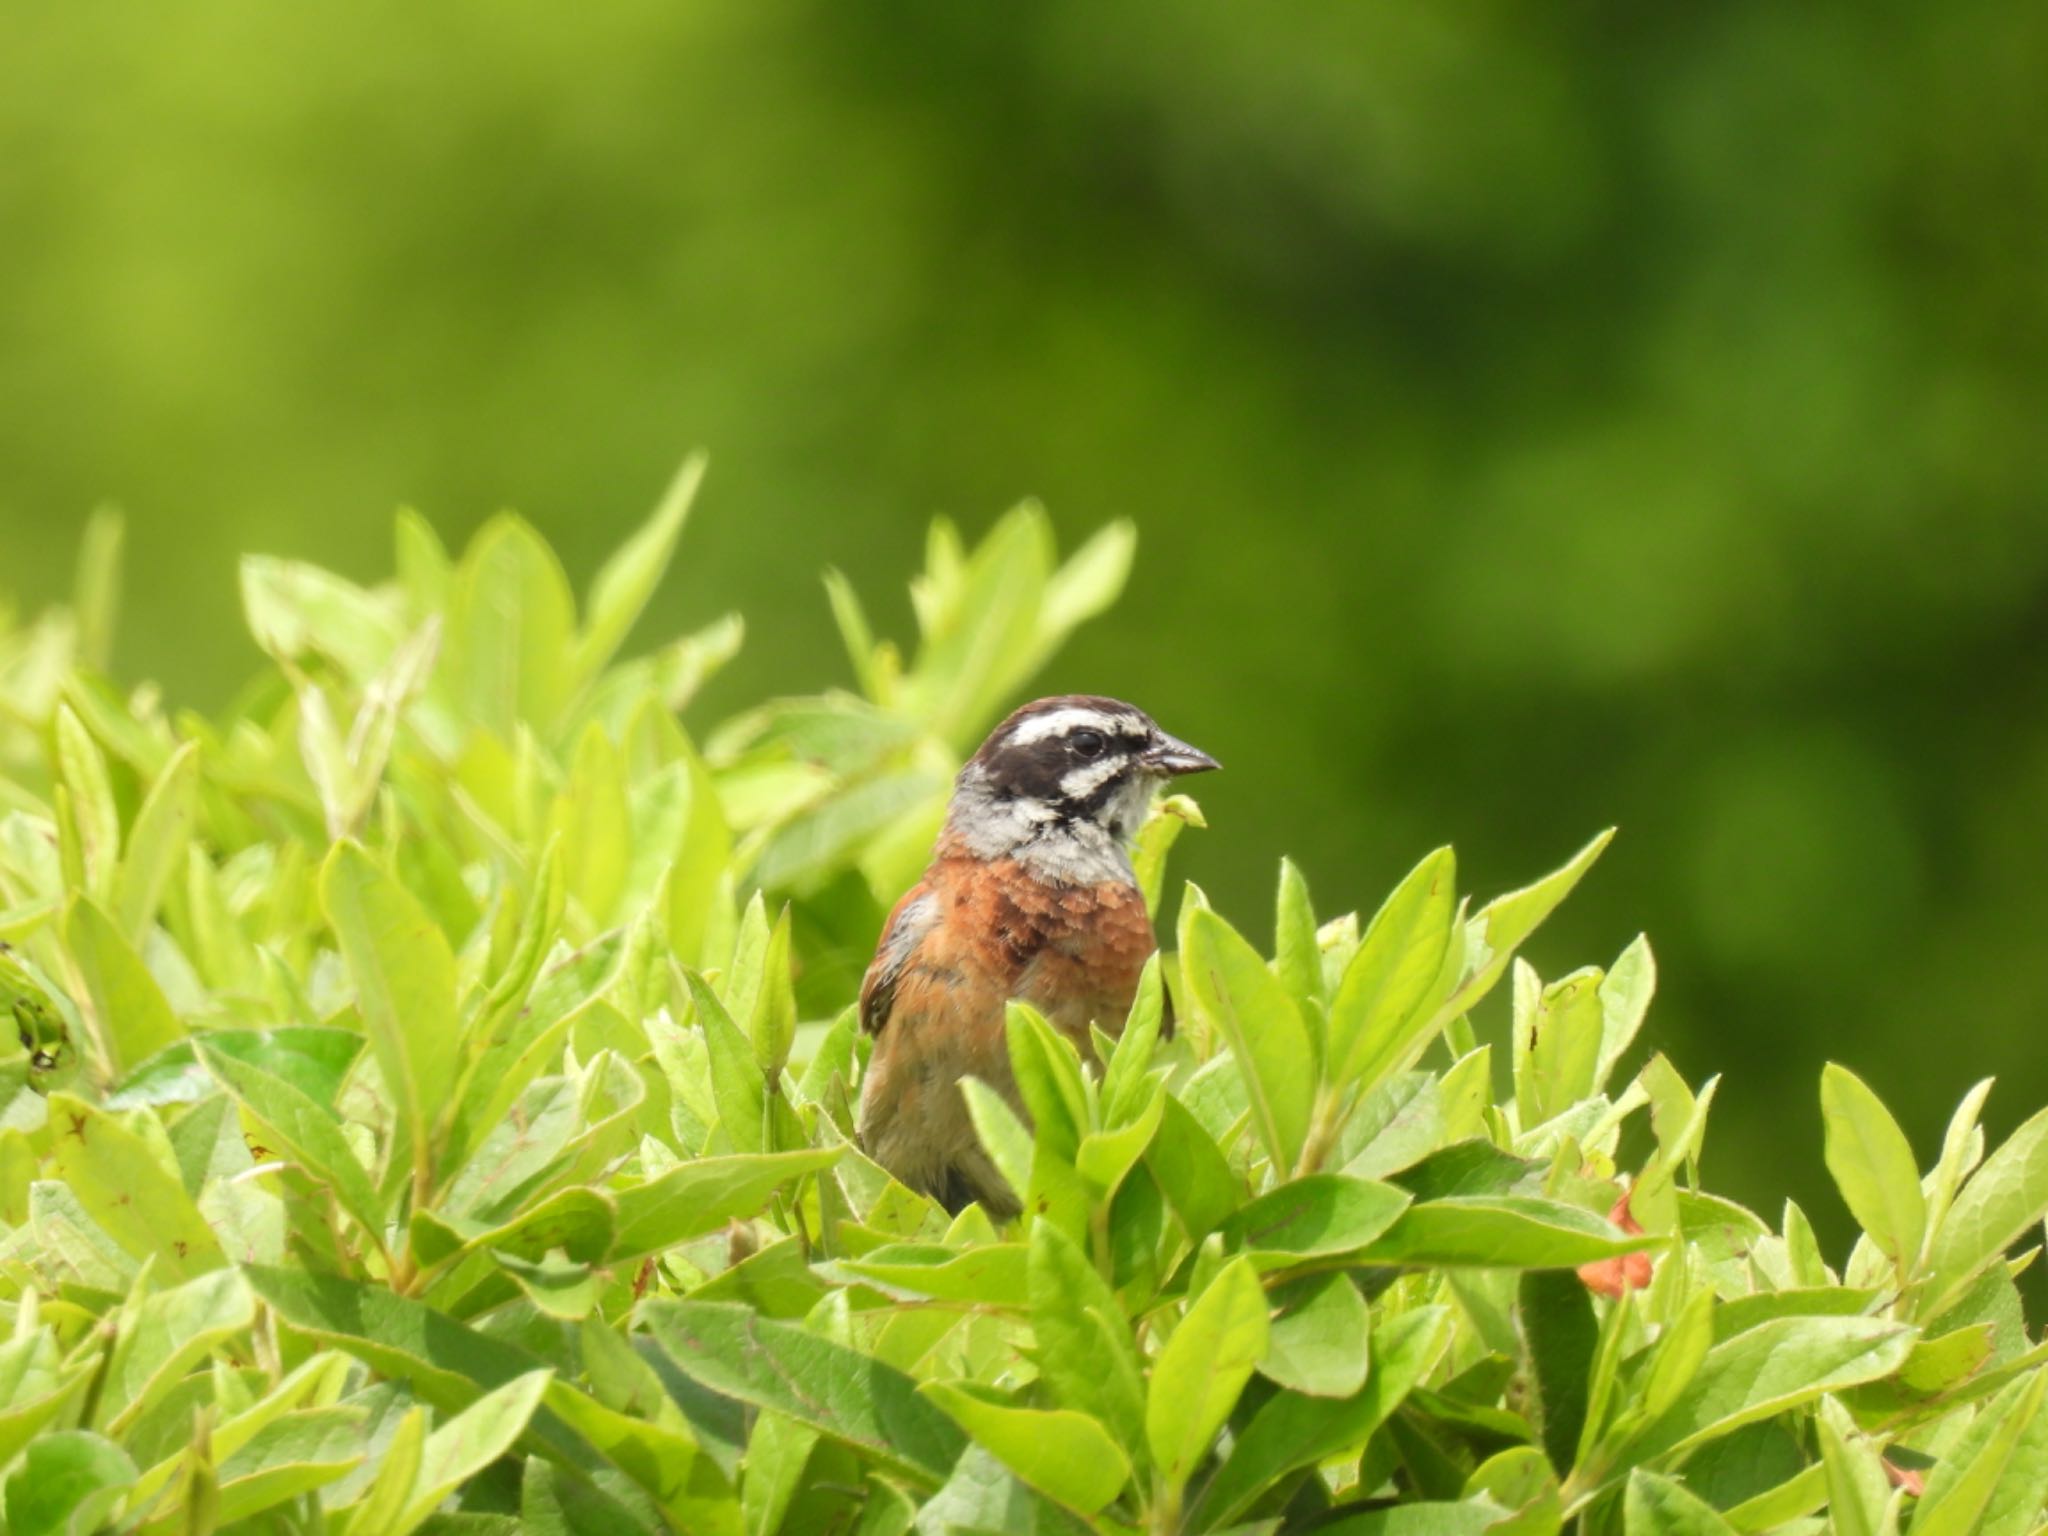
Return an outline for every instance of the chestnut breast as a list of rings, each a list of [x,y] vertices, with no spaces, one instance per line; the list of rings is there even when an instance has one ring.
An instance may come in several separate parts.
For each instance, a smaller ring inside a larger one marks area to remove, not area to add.
[[[1157,945],[1141,892],[1127,881],[1068,886],[1039,880],[1014,859],[981,860],[945,860],[934,880],[946,909],[942,920],[953,933],[983,936],[972,961],[995,996],[1030,1002],[1086,1050],[1090,1020],[1114,1034],[1120,1030],[1145,963]]]

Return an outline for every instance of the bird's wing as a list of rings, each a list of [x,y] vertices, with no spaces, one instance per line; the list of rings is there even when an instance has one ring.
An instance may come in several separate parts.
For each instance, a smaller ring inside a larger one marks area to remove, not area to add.
[[[915,949],[937,920],[938,900],[925,881],[918,883],[901,898],[885,922],[875,956],[864,977],[859,1000],[861,1027],[870,1034],[878,1034],[889,1019],[896,988]]]

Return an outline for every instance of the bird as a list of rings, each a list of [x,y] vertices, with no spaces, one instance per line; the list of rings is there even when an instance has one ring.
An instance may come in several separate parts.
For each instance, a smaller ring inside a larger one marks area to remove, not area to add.
[[[1090,1023],[1119,1034],[1156,939],[1129,853],[1158,788],[1172,778],[1219,768],[1214,757],[1161,730],[1144,711],[1114,698],[1073,694],[1037,699],[1003,719],[959,772],[928,868],[889,913],[861,988],[858,1015],[873,1042],[861,1087],[857,1137],[861,1149],[897,1179],[956,1214],[975,1201],[996,1220],[1017,1215],[1018,1200],[977,1139],[960,1082],[971,1075],[1001,1093],[1028,1123],[1005,1048],[1006,1004],[1028,1002],[1086,1052]]]

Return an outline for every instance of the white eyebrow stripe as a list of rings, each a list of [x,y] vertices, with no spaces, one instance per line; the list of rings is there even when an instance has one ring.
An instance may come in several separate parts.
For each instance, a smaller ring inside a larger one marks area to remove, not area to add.
[[[1027,718],[1014,727],[1008,739],[1012,744],[1025,745],[1083,727],[1091,727],[1109,735],[1121,734],[1123,719],[1094,708],[1083,706],[1070,706]]]
[[[1069,770],[1060,780],[1061,795],[1068,800],[1084,799],[1127,768],[1130,759],[1124,755],[1112,755]]]

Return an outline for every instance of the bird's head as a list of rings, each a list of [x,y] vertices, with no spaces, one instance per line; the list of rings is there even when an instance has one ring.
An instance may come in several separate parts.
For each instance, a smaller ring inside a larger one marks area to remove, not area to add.
[[[1219,767],[1213,757],[1161,730],[1144,712],[1127,703],[1101,696],[1063,695],[1027,703],[996,727],[958,776],[947,829],[980,857],[1020,856],[1044,864],[1059,878],[1085,878],[1074,871],[1105,855],[1119,861],[1144,820],[1155,790],[1169,778]]]

